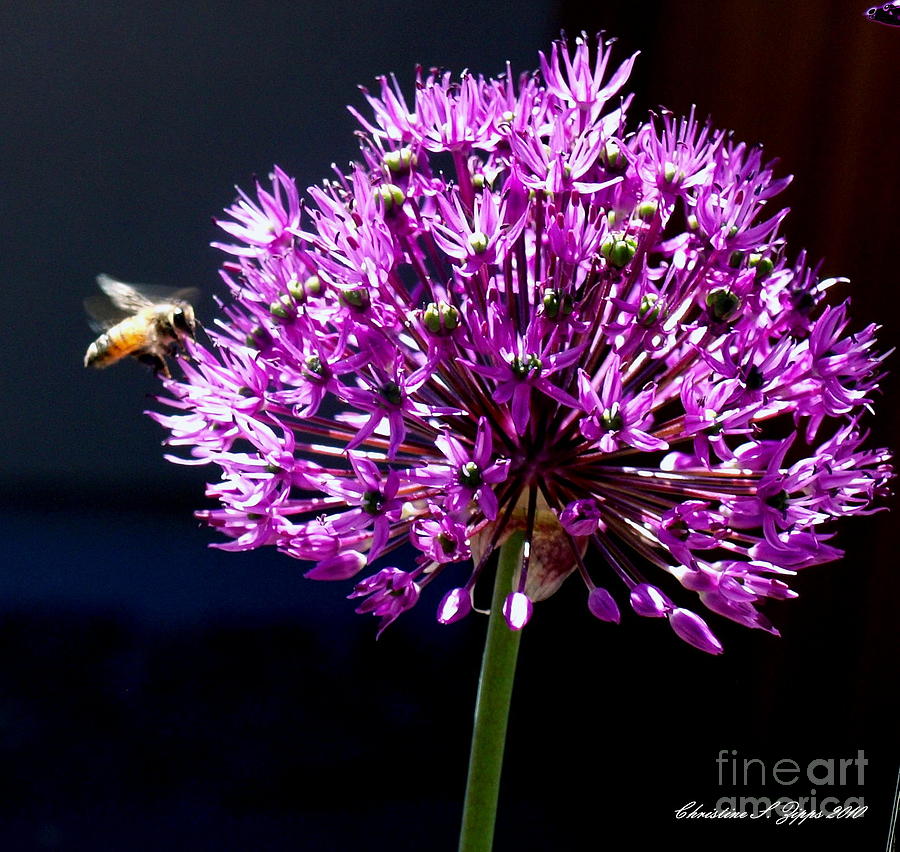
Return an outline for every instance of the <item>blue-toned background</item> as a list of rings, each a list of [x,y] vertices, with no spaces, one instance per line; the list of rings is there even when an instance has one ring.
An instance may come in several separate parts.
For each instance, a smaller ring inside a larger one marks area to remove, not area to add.
[[[619,58],[638,48],[636,117],[658,103],[682,112],[692,105],[749,142],[763,141],[796,181],[786,194],[790,245],[826,258],[823,274],[850,276],[856,323],[882,322],[885,347],[898,340],[900,33],[862,20],[866,0],[620,3],[587,12],[568,2],[473,0],[447,5],[407,2],[13,2],[0,9],[0,313],[2,320],[0,426],[0,850],[349,850],[454,849],[484,622],[476,617],[444,629],[432,619],[437,597],[427,597],[375,643],[372,620],[354,615],[344,586],[305,581],[302,565],[275,553],[224,554],[206,547],[213,538],[190,514],[203,505],[203,471],[162,461],[162,430],[143,415],[158,385],[138,364],[90,374],[80,364],[91,337],[81,305],[97,273],[219,292],[212,217],[277,161],[305,187],[354,156],[354,122],[343,106],[362,103],[355,86],[391,69],[409,82],[416,62],[489,73],[529,69],[562,26],[620,36]],[[710,659],[675,639],[665,625],[631,617],[617,629],[591,620],[574,582],[539,608],[523,639],[498,832],[497,850],[621,848],[610,838],[615,828],[631,832],[635,850],[693,843],[693,848],[884,848],[897,759],[897,515],[849,519],[839,535],[848,557],[798,578],[799,600],[769,608],[783,639],[715,621],[727,655]],[[779,795],[784,789],[720,788],[715,759],[721,748],[769,761],[868,756],[865,782],[843,794],[864,796],[871,810],[863,821],[779,829],[768,822],[696,826],[674,821],[673,811],[692,799],[712,804],[720,795]],[[897,381],[890,378],[873,427],[876,442],[898,444]],[[205,320],[214,314],[210,296],[198,309]]]

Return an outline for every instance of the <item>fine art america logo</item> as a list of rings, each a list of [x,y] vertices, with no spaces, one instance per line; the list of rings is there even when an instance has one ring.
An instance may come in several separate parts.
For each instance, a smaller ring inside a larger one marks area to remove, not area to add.
[[[788,757],[769,764],[758,758],[739,758],[737,750],[721,750],[716,759],[719,786],[732,788],[747,787],[783,791],[783,795],[763,796],[734,795],[721,797],[711,807],[696,801],[689,801],[675,811],[675,818],[688,820],[709,819],[770,819],[781,825],[797,825],[807,821],[861,819],[868,809],[862,795],[847,795],[861,790],[868,761],[862,749],[854,757],[816,758],[803,765]]]

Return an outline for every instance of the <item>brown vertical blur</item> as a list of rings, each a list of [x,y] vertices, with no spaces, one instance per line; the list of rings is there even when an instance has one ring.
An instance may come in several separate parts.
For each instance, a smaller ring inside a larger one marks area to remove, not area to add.
[[[795,175],[782,201],[792,209],[784,228],[792,255],[805,246],[813,260],[824,259],[823,276],[846,276],[853,282],[834,295],[852,297],[854,328],[873,322],[884,324],[880,336],[883,350],[900,342],[900,273],[897,268],[900,243],[900,30],[868,22],[862,15],[872,0],[722,0],[718,2],[646,2],[588,5],[561,0],[560,23],[567,34],[604,32],[620,42],[614,58],[641,50],[633,82],[638,96],[631,118],[636,121],[645,109],[663,105],[680,114],[696,103],[699,116],[710,115],[715,126],[733,130],[738,140],[763,143],[770,156],[780,158],[778,173]],[[856,644],[841,663],[856,668],[856,700],[864,704],[895,678],[894,651],[883,646],[885,636],[895,635],[898,550],[892,528],[899,516],[882,516],[848,520],[837,542],[848,550],[844,565],[813,569],[815,575],[800,578],[803,605],[815,606],[824,626],[848,618],[847,633]],[[878,415],[868,420],[877,443],[900,449],[900,382],[893,376],[883,383],[884,398],[876,401]],[[777,659],[773,690],[789,681],[792,674]],[[790,631],[791,605],[778,609],[779,622]],[[900,357],[893,355],[887,366],[900,371]]]

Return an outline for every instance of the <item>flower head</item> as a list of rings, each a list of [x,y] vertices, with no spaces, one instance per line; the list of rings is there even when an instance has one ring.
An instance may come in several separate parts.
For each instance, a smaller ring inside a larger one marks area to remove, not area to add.
[[[218,465],[222,477],[208,489],[221,505],[200,514],[239,550],[268,545],[313,564],[306,575],[319,580],[356,578],[353,596],[385,626],[418,601],[433,581],[450,587],[437,607],[444,624],[466,617],[492,554],[514,532],[524,536],[521,566],[503,611],[514,630],[528,622],[534,605],[574,574],[586,585],[587,610],[603,621],[618,622],[626,601],[638,616],[666,619],[677,636],[711,654],[723,648],[689,601],[748,627],[777,632],[759,604],[793,596],[786,582],[800,568],[837,558],[829,522],[868,511],[893,476],[885,450],[865,450],[859,422],[877,390],[883,356],[876,352],[873,326],[852,334],[846,304],[825,307],[822,297],[835,280],[821,281],[802,255],[791,265],[778,230],[786,211],[769,206],[788,179],[777,179],[760,154],[694,117],[653,116],[629,130],[623,90],[634,56],[608,76],[609,45],[581,38],[572,50],[562,41],[540,58],[541,75],[495,79],[420,72],[410,102],[394,78],[381,78],[377,93],[363,92],[374,116],[362,117],[362,164],[311,190],[304,208],[294,182],[279,169],[253,199],[242,193],[221,226],[234,240],[222,273],[233,298],[209,348],[192,343],[182,379],[165,381],[171,413],[152,415],[170,431],[169,445],[190,447],[190,463]],[[407,543],[419,554],[406,570],[387,563]]]

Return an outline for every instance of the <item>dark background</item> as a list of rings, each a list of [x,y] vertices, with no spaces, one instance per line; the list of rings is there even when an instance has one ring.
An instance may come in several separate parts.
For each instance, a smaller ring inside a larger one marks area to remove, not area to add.
[[[213,537],[190,517],[203,503],[203,471],[167,465],[158,446],[164,433],[140,412],[154,404],[155,381],[132,362],[103,373],[84,372],[80,362],[91,337],[80,304],[97,274],[218,291],[212,217],[276,161],[306,186],[354,156],[353,121],[343,104],[362,102],[354,86],[390,69],[409,82],[415,62],[497,74],[508,58],[517,70],[531,69],[560,27],[619,36],[618,59],[639,48],[633,121],[657,103],[682,112],[693,104],[748,142],[762,141],[796,179],[785,195],[790,246],[825,258],[823,274],[851,277],[855,323],[881,322],[884,348],[898,339],[900,32],[864,21],[865,0],[621,3],[587,12],[570,3],[423,2],[62,2],[9,3],[0,8],[0,313],[3,318],[0,514],[0,850],[302,850],[454,849],[484,622],[476,617],[444,629],[432,619],[437,597],[428,596],[376,643],[373,622],[353,614],[344,586],[303,581],[301,565],[274,553],[223,554],[205,547]],[[714,621],[727,654],[711,659],[676,640],[664,625],[630,617],[617,629],[591,620],[574,582],[540,607],[523,637],[496,849],[622,849],[621,830],[635,850],[662,846],[884,849],[898,755],[896,514],[849,519],[838,536],[847,558],[796,578],[799,600],[770,607],[783,639]],[[673,811],[692,799],[711,805],[722,795],[811,795],[807,788],[717,786],[715,759],[721,748],[768,761],[867,756],[865,784],[817,791],[818,797],[862,795],[871,808],[863,821],[777,828],[769,822],[696,825],[674,820]],[[872,424],[875,443],[897,445],[897,381],[890,378]]]

